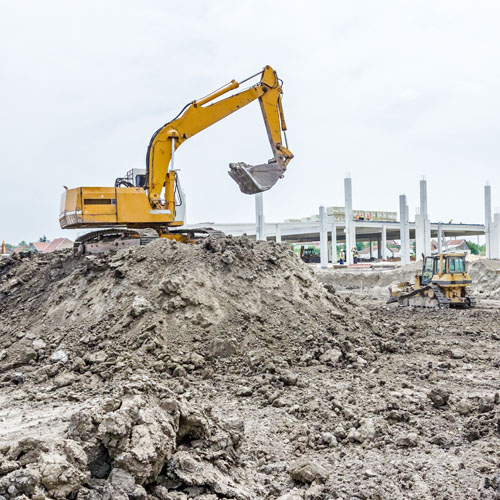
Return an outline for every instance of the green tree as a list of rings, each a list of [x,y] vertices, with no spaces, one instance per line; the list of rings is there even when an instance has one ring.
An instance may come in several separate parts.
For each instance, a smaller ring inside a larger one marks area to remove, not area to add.
[[[358,251],[358,252],[364,249],[366,246],[364,242],[356,242],[356,247]]]
[[[476,255],[480,255],[480,252],[481,250],[478,244],[475,243],[467,240],[466,242],[472,254]]]
[[[48,240],[46,236],[44,235],[40,237],[38,241],[41,242],[47,242]]]
[[[29,246],[28,243],[27,244],[25,240],[23,240],[17,245],[20,246],[27,247]]]

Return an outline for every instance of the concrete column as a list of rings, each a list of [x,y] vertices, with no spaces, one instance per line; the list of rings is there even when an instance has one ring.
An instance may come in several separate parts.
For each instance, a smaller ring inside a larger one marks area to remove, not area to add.
[[[422,215],[423,233],[423,251],[426,256],[431,254],[431,235],[430,222],[428,213],[427,198],[427,182],[424,178],[420,182],[420,214]]]
[[[438,228],[438,253],[442,253],[442,248],[443,234],[443,230],[441,225],[439,225]]]
[[[381,242],[381,258],[386,261],[388,252],[387,249],[387,229],[385,223],[382,227]]]
[[[275,240],[277,243],[281,243],[282,239],[281,238],[281,229],[280,224],[276,224]]]
[[[328,266],[328,235],[326,225],[326,212],[324,206],[320,206],[319,209],[320,229],[319,227],[320,237],[320,267],[325,270]]]
[[[377,259],[382,259],[382,255],[381,240],[381,236],[378,236],[377,239]]]
[[[492,214],[491,205],[491,187],[488,183],[484,188],[485,215],[485,229],[486,257],[491,259],[491,241],[490,237],[491,231],[491,212]]]
[[[331,254],[332,264],[338,263],[337,262],[338,258],[337,251],[337,239],[336,234],[337,228],[335,222],[334,222],[332,226],[331,237]]]
[[[256,222],[256,240],[266,240],[265,230],[265,226],[263,202],[263,193],[259,193],[255,195]]]
[[[370,259],[373,258],[374,254],[374,241],[372,240],[371,239],[369,243],[370,255]]]
[[[423,252],[425,254],[425,244],[424,227],[425,225],[423,220],[423,216],[420,212],[420,208],[417,208],[415,215],[415,234],[416,250],[416,254],[419,258]]]
[[[415,217],[415,229],[416,251],[416,255],[417,259],[421,257],[422,253],[427,256],[431,254],[431,234],[430,221],[428,216],[427,203],[427,183],[425,179],[420,180],[420,207],[419,207]]]
[[[345,202],[345,221],[346,225],[345,229],[346,239],[346,258],[347,264],[353,264],[353,258],[351,250],[356,245],[355,224],[353,219],[352,202],[352,183],[350,177],[346,177],[344,180]]]
[[[494,216],[493,224],[491,224],[490,236],[491,252],[491,258],[498,259],[500,258],[500,213],[495,213]]]
[[[407,203],[406,199],[406,195],[402,194],[404,195],[400,195],[400,223],[401,259],[401,264],[404,265],[408,264],[410,260],[409,257],[410,244],[409,231],[409,212]]]

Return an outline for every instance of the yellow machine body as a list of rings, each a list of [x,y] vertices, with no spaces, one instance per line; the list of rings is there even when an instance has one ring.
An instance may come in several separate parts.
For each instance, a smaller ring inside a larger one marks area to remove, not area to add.
[[[117,226],[123,226],[137,228],[156,228],[160,229],[166,226],[181,226],[183,221],[174,221],[175,210],[167,209],[155,210],[151,208],[147,194],[143,188],[133,187],[117,187],[113,188],[97,187],[80,187],[66,190],[62,196],[62,203],[63,207],[61,211],[60,224],[62,228],[99,228]]]

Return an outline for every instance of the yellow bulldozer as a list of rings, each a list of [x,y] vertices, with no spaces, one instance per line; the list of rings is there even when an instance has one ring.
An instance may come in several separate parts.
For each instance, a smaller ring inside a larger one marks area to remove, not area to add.
[[[433,308],[447,308],[451,307],[464,308],[472,308],[475,304],[475,300],[469,290],[472,281],[467,271],[466,257],[464,253],[442,253],[434,256],[423,257],[422,273],[415,276],[415,283],[402,282],[395,286],[389,287],[390,296],[388,303],[398,302],[401,306],[409,306]]]

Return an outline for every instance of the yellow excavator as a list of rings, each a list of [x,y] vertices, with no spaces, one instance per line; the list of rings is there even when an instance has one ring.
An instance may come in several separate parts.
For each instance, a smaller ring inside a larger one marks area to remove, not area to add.
[[[475,306],[475,298],[470,294],[469,289],[472,282],[470,275],[468,274],[465,253],[442,253],[434,256],[423,257],[422,273],[415,276],[415,283],[403,282],[389,288],[390,295],[388,303],[398,302],[401,306],[409,306],[433,308],[447,308],[451,307],[462,308],[470,308]]]
[[[144,244],[158,236],[186,242],[193,238],[195,233],[208,233],[209,229],[190,230],[174,229],[184,225],[185,201],[178,174],[174,167],[174,154],[178,147],[194,135],[254,101],[258,99],[274,157],[266,163],[258,165],[249,165],[245,163],[230,163],[229,175],[234,179],[244,194],[254,194],[268,190],[282,177],[293,155],[288,148],[282,102],[282,82],[271,66],[266,66],[263,70],[239,82],[233,80],[207,96],[189,103],[183,108],[176,118],[159,128],[153,135],[147,148],[146,169],[132,169],[123,177],[116,179],[114,187],[79,187],[65,190],[62,196],[59,220],[61,228],[73,229],[102,228],[77,238],[75,246],[76,253],[96,253],[131,245]],[[259,75],[261,80],[248,88],[225,98],[220,97]]]

